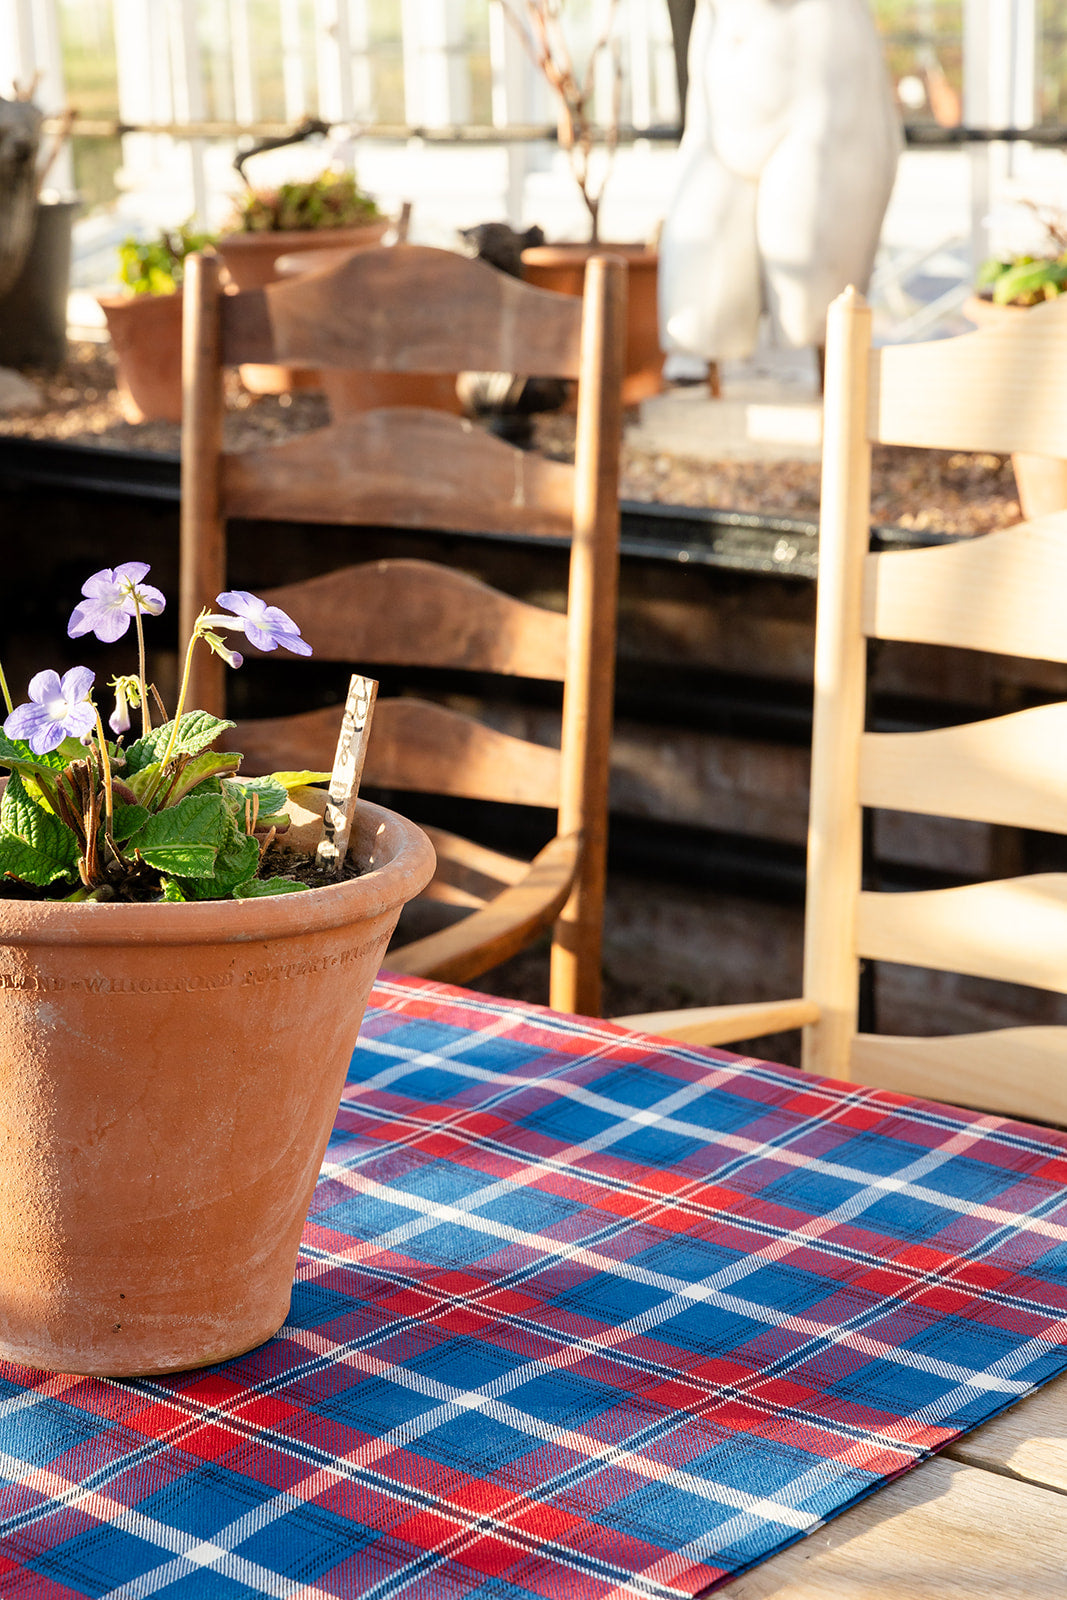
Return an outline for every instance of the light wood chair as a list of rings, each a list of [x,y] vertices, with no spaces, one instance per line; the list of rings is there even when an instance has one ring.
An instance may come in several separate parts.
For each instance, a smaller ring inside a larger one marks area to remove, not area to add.
[[[803,1065],[810,1070],[898,1091],[1067,1124],[1067,1027],[1013,1027],[977,1035],[903,1038],[863,1034],[858,1030],[858,983],[861,958],[932,968],[1067,993],[1067,875],[1054,873],[913,893],[875,893],[862,890],[862,814],[865,806],[1067,833],[1067,703],[1042,705],[978,723],[925,732],[864,732],[867,639],[903,640],[1067,663],[1067,511],[963,542],[903,552],[869,554],[871,442],[979,452],[1067,455],[1067,297],[1035,309],[1011,326],[928,344],[871,350],[871,311],[852,288],[831,306],[828,326],[803,997],[796,1000],[619,1018],[625,1024],[701,1044],[724,1044],[803,1025]]]
[[[618,561],[618,488],[626,269],[610,255],[591,261],[581,300],[538,290],[448,251],[402,245],[356,252],[336,266],[243,294],[223,294],[212,257],[191,259],[185,278],[185,323],[181,596],[183,633],[227,586],[226,527],[229,518],[565,536],[570,546],[567,614],[542,610],[434,563],[398,559],[350,567],[262,594],[296,619],[319,660],[344,662],[353,670],[418,665],[554,681],[563,685],[561,742],[558,751],[497,731],[432,700],[379,699],[364,774],[369,787],[554,808],[557,834],[530,864],[431,829],[440,860],[431,896],[471,914],[388,955],[389,969],[463,983],[502,962],[553,925],[550,999],[555,1008],[598,1014]],[[577,436],[574,466],[526,454],[443,411],[397,408],[359,413],[278,446],[230,454],[222,449],[223,369],[245,362],[375,371],[499,370],[577,379]],[[241,724],[232,736],[250,771],[331,768],[339,723],[337,706],[304,715]],[[226,667],[205,651],[197,661],[191,703],[223,713]]]

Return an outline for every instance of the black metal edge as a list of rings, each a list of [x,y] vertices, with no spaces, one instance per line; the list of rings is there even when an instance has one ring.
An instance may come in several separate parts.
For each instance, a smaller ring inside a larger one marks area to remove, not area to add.
[[[626,500],[621,503],[620,552],[625,558],[763,574],[810,581],[817,575],[818,519]],[[179,504],[180,498],[180,456],[175,452],[130,451],[80,444],[0,436],[0,478],[14,484],[43,486]],[[873,548],[908,548],[955,541],[956,535],[915,531],[890,525],[872,528]],[[462,537],[563,547],[567,540],[504,534],[463,534]],[[445,538],[450,530],[436,530]]]

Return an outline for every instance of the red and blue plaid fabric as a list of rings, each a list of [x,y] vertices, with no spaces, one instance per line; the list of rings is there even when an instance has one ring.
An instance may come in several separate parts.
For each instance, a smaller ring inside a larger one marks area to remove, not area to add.
[[[407,979],[377,985],[307,1226],[289,1322],[268,1345],[220,1367],[164,1378],[106,1382],[0,1367],[0,1595],[52,1600],[89,1596],[240,1600],[250,1596],[438,1600],[660,1600],[700,1594],[785,1546],[1067,1367],[1067,1135],[627,1034],[614,1027]]]

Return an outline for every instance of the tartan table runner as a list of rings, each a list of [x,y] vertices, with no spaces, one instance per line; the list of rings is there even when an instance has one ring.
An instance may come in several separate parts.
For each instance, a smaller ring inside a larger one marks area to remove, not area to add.
[[[248,1596],[358,1596],[362,1600],[664,1600],[703,1593],[796,1539],[1067,1367],[1067,1134],[847,1085],[421,981],[382,979],[375,989],[304,1238],[290,1318],[276,1339],[240,1359],[194,1373],[125,1381],[53,1376],[0,1364],[0,1595],[60,1600],[89,1596],[240,1600]]]

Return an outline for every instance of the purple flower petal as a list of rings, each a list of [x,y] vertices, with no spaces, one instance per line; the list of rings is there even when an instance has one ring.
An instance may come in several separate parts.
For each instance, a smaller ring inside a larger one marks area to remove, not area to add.
[[[95,679],[95,672],[85,666],[75,666],[64,673],[60,686],[63,694],[69,703],[73,704],[86,701],[92,689]]]
[[[301,655],[312,655],[312,648],[302,638],[297,624],[282,610],[245,591],[229,591],[217,596],[217,603],[228,608],[239,618],[245,634],[251,643],[263,651],[270,651],[279,646]]]
[[[46,669],[34,675],[28,686],[28,691],[31,701],[42,703],[48,699],[54,698],[62,693],[62,685],[58,674],[53,669]]]
[[[165,599],[159,590],[143,584],[142,580],[150,569],[147,563],[127,562],[114,569],[104,569],[90,576],[82,586],[84,601],[75,608],[68,625],[68,635],[74,639],[92,631],[102,642],[114,643],[127,632],[131,619],[139,609],[156,616],[164,609]]]
[[[16,707],[5,720],[4,731],[9,737],[26,740],[35,754],[41,755],[56,750],[66,737],[74,737],[86,742],[91,735],[96,721],[95,709],[87,698],[96,676],[89,668],[78,666],[69,670],[62,679],[51,668],[36,674],[29,684],[30,702]]]

